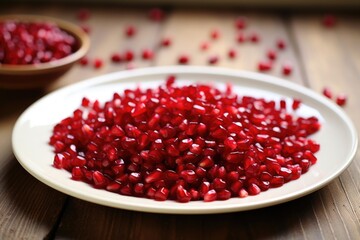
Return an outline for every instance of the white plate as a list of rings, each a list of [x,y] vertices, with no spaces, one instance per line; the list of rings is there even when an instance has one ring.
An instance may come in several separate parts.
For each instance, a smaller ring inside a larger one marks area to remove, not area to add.
[[[14,154],[23,167],[35,177],[51,187],[69,195],[98,204],[125,209],[161,213],[194,214],[216,213],[249,210],[274,205],[295,199],[315,191],[326,185],[344,171],[354,157],[357,147],[357,134],[354,126],[343,110],[324,97],[302,86],[277,78],[256,73],[217,68],[201,67],[181,67],[175,66],[150,68],[119,72],[98,77],[56,91],[42,98],[27,109],[19,118],[14,128],[12,139]],[[299,111],[301,115],[316,115],[322,123],[322,129],[312,137],[321,144],[321,150],[317,153],[318,161],[306,174],[302,175],[300,179],[290,182],[279,188],[271,189],[258,195],[245,198],[233,198],[226,201],[217,201],[211,202],[195,201],[187,203],[180,203],[172,201],[160,202],[148,199],[124,196],[103,190],[96,189],[85,183],[71,180],[71,174],[64,170],[58,170],[52,166],[54,154],[48,143],[54,125],[62,119],[68,116],[80,105],[82,97],[86,96],[91,99],[110,100],[114,91],[121,92],[126,88],[133,88],[138,85],[145,87],[153,87],[163,82],[168,74],[175,74],[179,82],[211,82],[222,87],[228,82],[233,83],[236,92],[258,97],[273,98],[301,98],[303,103]]]

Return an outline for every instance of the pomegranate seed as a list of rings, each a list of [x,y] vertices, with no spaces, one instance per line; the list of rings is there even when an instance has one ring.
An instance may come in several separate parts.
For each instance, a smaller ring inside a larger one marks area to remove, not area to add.
[[[211,190],[209,190],[204,196],[204,201],[207,202],[215,201],[217,198],[217,194],[215,190],[213,189]]]
[[[89,10],[84,8],[83,8],[79,10],[77,14],[77,18],[82,21],[88,20],[90,18],[91,14]]]
[[[323,17],[322,22],[323,26],[327,27],[328,28],[332,28],[336,25],[337,19],[334,15],[328,14],[327,14]]]
[[[243,17],[238,17],[235,21],[235,27],[240,30],[245,29],[246,27],[246,19]]]
[[[161,46],[166,47],[170,46],[172,43],[171,39],[168,37],[164,38],[161,40]]]
[[[178,59],[178,63],[181,64],[188,64],[189,60],[189,59],[188,55],[182,54],[184,55],[180,55]]]
[[[276,43],[278,49],[282,49],[281,50],[286,48],[286,42],[282,39],[278,39]]]
[[[220,34],[219,30],[215,29],[211,31],[210,35],[211,39],[215,40],[219,39],[220,35]]]
[[[261,71],[268,71],[272,69],[272,63],[270,62],[264,61],[260,61],[258,64],[258,70]]]
[[[251,35],[250,33],[249,39],[251,42],[256,43],[260,41],[260,38],[258,34],[256,33],[252,33]]]
[[[144,49],[142,53],[142,58],[146,60],[153,59],[154,55],[154,52],[150,49]]]
[[[323,90],[323,95],[330,99],[332,99],[333,95],[332,91],[329,87],[325,87]]]
[[[85,97],[81,98],[81,106],[54,126],[49,142],[53,147],[55,154],[53,162],[54,167],[67,170],[74,180],[80,180],[102,189],[123,195],[150,198],[159,201],[171,199],[181,202],[188,202],[192,200],[201,200],[206,201],[225,200],[235,196],[244,197],[258,194],[271,188],[281,187],[285,183],[297,179],[318,161],[315,154],[320,149],[320,145],[307,137],[321,129],[317,117],[299,117],[288,112],[287,103],[284,99],[274,101],[255,97],[234,95],[232,85],[224,85],[224,90],[217,89],[210,85],[200,84],[177,86],[175,82],[177,76],[171,75],[166,78],[166,83],[155,89],[126,89],[122,94],[114,93],[112,99],[102,104],[97,100],[92,101]],[[292,106],[293,110],[299,108],[301,101],[293,98]]]
[[[246,38],[244,33],[243,32],[239,32],[238,34],[237,32],[236,40],[238,43],[242,43],[246,41]]]
[[[149,18],[154,21],[158,22],[162,21],[165,15],[162,9],[158,8],[153,8],[149,10]]]
[[[219,57],[215,55],[214,56],[210,56],[208,60],[208,63],[212,65],[217,64],[219,60]]]
[[[123,59],[129,62],[133,60],[134,58],[134,54],[131,50],[127,50],[127,52],[126,50],[123,56]]]
[[[130,25],[131,26],[127,26],[125,29],[125,34],[127,37],[131,37],[135,35],[136,33],[136,28],[134,26]]]
[[[95,60],[94,58],[93,64],[94,68],[98,69],[102,67],[103,66],[103,62],[102,59],[98,58],[96,58]]]
[[[336,103],[340,106],[344,106],[346,104],[347,100],[347,96],[344,94],[339,94],[336,98]]]
[[[113,62],[117,63],[122,61],[122,57],[121,54],[117,53],[113,53],[115,54],[112,54],[111,58],[112,62]]]
[[[208,42],[204,42],[200,44],[200,49],[203,51],[205,51],[209,49],[210,45]]]
[[[158,201],[164,201],[168,199],[169,191],[167,188],[163,187],[161,188],[155,192],[154,199]]]
[[[292,72],[292,65],[291,65],[287,63],[285,63],[284,65],[283,63],[282,70],[283,75],[290,75]]]
[[[84,66],[88,65],[89,61],[89,60],[86,56],[82,58],[81,58],[79,62],[82,66]]]
[[[277,53],[273,50],[269,50],[268,49],[267,56],[270,60],[275,60],[277,57]]]
[[[231,59],[233,59],[237,57],[237,51],[234,49],[230,49],[228,52],[228,57]]]

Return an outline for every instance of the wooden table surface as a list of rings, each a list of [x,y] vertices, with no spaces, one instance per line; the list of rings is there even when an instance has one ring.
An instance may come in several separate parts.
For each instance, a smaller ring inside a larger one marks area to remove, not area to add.
[[[11,133],[16,120],[23,110],[46,93],[66,85],[106,73],[123,70],[130,66],[126,63],[115,64],[110,61],[110,56],[113,52],[128,49],[134,50],[137,56],[143,48],[152,48],[155,52],[154,60],[143,60],[138,56],[130,65],[134,67],[159,66],[177,64],[177,56],[182,53],[188,53],[191,57],[190,65],[207,65],[208,57],[215,54],[219,55],[220,60],[214,67],[218,66],[244,70],[257,71],[257,61],[266,58],[266,49],[275,48],[275,41],[280,38],[285,40],[287,44],[286,50],[278,51],[278,57],[269,75],[279,76],[307,87],[319,92],[326,86],[332,88],[335,95],[345,93],[348,97],[348,101],[344,109],[360,130],[359,98],[360,80],[360,18],[354,15],[341,13],[337,14],[337,25],[332,28],[327,28],[322,25],[323,13],[291,13],[263,12],[235,10],[168,9],[164,20],[160,22],[150,21],[147,16],[148,9],[128,9],[121,7],[90,7],[91,17],[83,23],[76,18],[79,7],[49,5],[41,6],[24,5],[20,6],[4,6],[0,7],[0,14],[19,13],[40,14],[62,18],[78,24],[88,25],[91,29],[90,36],[92,43],[88,56],[91,61],[95,58],[102,58],[105,66],[95,70],[91,65],[84,67],[77,65],[53,85],[43,91],[20,91],[0,90],[0,239],[218,239],[360,239],[360,157],[358,153],[349,167],[337,178],[320,190],[299,199],[275,206],[250,211],[208,215],[172,215],[136,212],[97,205],[68,196],[49,187],[34,178],[22,168],[13,155],[11,144]],[[258,33],[261,40],[257,43],[236,43],[234,21],[239,15],[247,18],[248,27],[243,31],[247,34]],[[137,26],[137,34],[132,38],[123,37],[124,28],[129,25]],[[291,62],[294,70],[290,76],[282,76],[281,67],[284,62]],[[168,47],[159,47],[159,42],[164,37],[171,37],[172,45]],[[238,57],[232,60],[227,57],[227,51],[234,47],[238,52]],[[219,39],[213,40],[209,37],[212,29],[218,29],[221,33]],[[200,51],[200,44],[205,41],[211,44],[207,51]]]

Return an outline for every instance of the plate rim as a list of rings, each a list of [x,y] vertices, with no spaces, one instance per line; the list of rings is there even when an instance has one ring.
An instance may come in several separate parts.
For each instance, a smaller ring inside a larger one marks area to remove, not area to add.
[[[256,209],[276,205],[302,197],[318,190],[328,184],[342,173],[352,162],[356,153],[358,146],[358,136],[355,126],[349,116],[337,105],[318,93],[302,85],[277,77],[255,72],[217,67],[191,66],[162,66],[160,67],[151,67],[114,72],[90,78],[64,87],[47,94],[29,106],[20,116],[15,123],[12,134],[12,146],[14,155],[20,164],[33,176],[45,184],[65,194],[90,202],[111,207],[137,211],[157,213],[182,214],[209,214],[218,213],[235,212]],[[71,93],[87,87],[94,87],[132,77],[174,73],[177,74],[191,74],[222,75],[250,79],[277,86],[286,89],[291,89],[292,91],[299,92],[325,105],[339,116],[346,124],[350,131],[353,142],[347,161],[338,170],[334,172],[321,182],[311,186],[309,189],[291,193],[289,197],[284,196],[280,196],[269,201],[263,201],[256,205],[251,204],[235,206],[224,204],[222,207],[198,209],[189,208],[183,209],[184,204],[179,204],[180,208],[168,207],[159,201],[158,207],[150,206],[152,207],[142,206],[139,210],[139,204],[132,204],[131,200],[127,205],[112,202],[97,195],[94,197],[80,194],[73,189],[66,189],[58,185],[35,173],[19,155],[19,149],[16,148],[16,137],[17,131],[28,112],[38,104],[55,95],[68,92]]]

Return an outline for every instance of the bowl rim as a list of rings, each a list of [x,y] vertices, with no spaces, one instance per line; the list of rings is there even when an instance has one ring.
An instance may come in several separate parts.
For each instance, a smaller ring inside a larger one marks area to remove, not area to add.
[[[65,66],[75,62],[85,56],[88,51],[90,47],[90,39],[87,33],[82,29],[78,26],[73,23],[58,18],[40,15],[16,14],[9,14],[7,15],[0,15],[0,22],[8,20],[15,20],[27,22],[33,22],[44,21],[53,23],[57,25],[60,29],[64,30],[70,34],[74,37],[79,41],[79,47],[76,51],[69,55],[63,58],[48,62],[42,63],[17,65],[13,64],[0,64],[0,73],[5,74],[22,75],[30,72],[45,71],[61,68]]]

